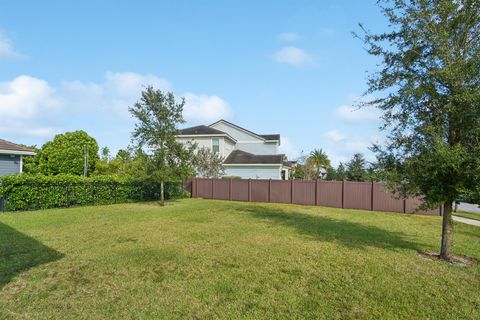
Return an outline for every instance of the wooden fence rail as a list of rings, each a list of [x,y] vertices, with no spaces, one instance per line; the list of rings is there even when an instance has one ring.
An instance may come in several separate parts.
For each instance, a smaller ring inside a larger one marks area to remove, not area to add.
[[[357,209],[406,213],[418,213],[432,215],[442,215],[442,208],[424,211],[419,210],[422,201],[418,198],[399,199],[386,189],[383,183],[340,181],[326,181],[322,180],[312,181],[294,180],[212,179],[194,178],[189,184],[193,198],[200,198],[224,200],[299,204],[351,209]]]

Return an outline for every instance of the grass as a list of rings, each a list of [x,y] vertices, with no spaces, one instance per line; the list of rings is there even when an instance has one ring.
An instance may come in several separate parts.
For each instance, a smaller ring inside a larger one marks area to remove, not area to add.
[[[457,211],[458,212],[454,212],[453,215],[457,216],[471,219],[478,220],[480,221],[480,214],[476,213],[471,213],[467,212]]]
[[[285,318],[320,318],[409,319],[413,318],[480,319],[480,266],[462,267],[422,258],[415,253],[417,249],[438,250],[441,228],[440,217],[409,215],[290,205],[229,202],[194,199],[172,202],[162,209],[153,203],[131,204],[0,214],[0,319],[136,319]],[[455,223],[454,252],[480,258],[480,227]]]

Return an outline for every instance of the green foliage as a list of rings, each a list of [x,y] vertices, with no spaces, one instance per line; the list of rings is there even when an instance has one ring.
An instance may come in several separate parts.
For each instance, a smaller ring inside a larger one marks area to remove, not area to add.
[[[366,161],[362,154],[358,153],[355,153],[352,158],[346,165],[346,176],[347,180],[352,181],[367,181],[368,179],[368,175],[366,169],[367,162]]]
[[[89,156],[88,159],[88,173],[93,172],[98,159],[98,146],[96,140],[83,131],[74,131],[56,135],[53,140],[48,142],[43,145],[41,150],[38,154],[38,170],[27,170],[33,173],[42,173],[48,175],[66,174],[79,175],[83,175],[84,167],[84,148],[87,147]]]
[[[384,129],[390,131],[385,148],[375,145],[374,149],[378,154],[390,186],[404,193],[412,195],[424,195],[427,206],[433,207],[443,202],[451,209],[452,201],[459,198],[480,201],[480,29],[480,8],[478,0],[454,0],[420,1],[393,0],[380,2],[384,14],[388,19],[392,29],[387,33],[373,34],[364,28],[365,34],[363,38],[369,53],[381,59],[381,69],[371,75],[368,83],[369,89],[367,93],[379,97],[366,104],[383,110]]]
[[[40,155],[41,149],[38,149],[35,145],[31,146],[24,146],[34,151],[37,154],[34,156],[24,156],[23,159],[23,173],[30,174],[36,174],[40,173],[39,160],[40,162]]]
[[[194,176],[193,165],[193,148],[187,147],[176,141],[176,135],[178,132],[178,125],[185,122],[182,115],[184,100],[177,102],[172,92],[164,93],[160,90],[156,90],[149,86],[141,93],[141,99],[131,107],[129,109],[133,117],[137,120],[134,131],[132,133],[132,140],[137,143],[138,150],[146,148],[148,152],[144,154],[142,166],[146,169],[146,174],[150,177],[157,181],[181,180],[184,177]]]
[[[111,176],[96,176],[89,178],[72,175],[60,175],[52,176],[23,174],[0,177],[0,198],[6,198],[5,210],[10,211],[40,209],[98,204],[105,204],[152,200],[158,198],[159,190],[159,184],[151,180],[136,180],[128,178],[118,178]],[[182,183],[167,183],[165,193],[167,199],[180,198],[184,196]]]
[[[331,163],[326,152],[321,149],[314,149],[310,154],[307,160],[306,166],[307,165],[312,167],[314,171],[314,177],[315,179],[319,179],[323,178],[322,175],[322,170],[326,170],[330,168],[331,168]]]
[[[206,178],[219,178],[224,174],[223,161],[224,160],[218,153],[214,152],[208,148],[204,147],[198,150],[195,156],[195,169],[199,177]]]

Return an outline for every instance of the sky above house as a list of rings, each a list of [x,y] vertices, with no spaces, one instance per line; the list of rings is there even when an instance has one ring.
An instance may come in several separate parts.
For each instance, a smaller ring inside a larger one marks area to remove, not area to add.
[[[114,152],[129,145],[134,122],[127,108],[138,100],[143,87],[150,84],[159,89],[172,91],[186,100],[184,115],[187,121],[182,127],[213,123],[221,117],[260,134],[282,134],[281,150],[293,160],[317,147],[325,149],[335,165],[350,158],[353,153],[361,152],[371,161],[374,157],[368,149],[372,142],[382,142],[378,111],[368,109],[356,110],[355,103],[359,101],[366,88],[367,73],[376,70],[379,61],[367,54],[361,41],[351,34],[360,31],[359,21],[375,32],[385,31],[387,23],[373,0],[302,1],[27,1],[3,1],[0,12],[0,137],[17,143],[40,146],[58,133],[82,129],[98,140],[100,147],[107,146]]]

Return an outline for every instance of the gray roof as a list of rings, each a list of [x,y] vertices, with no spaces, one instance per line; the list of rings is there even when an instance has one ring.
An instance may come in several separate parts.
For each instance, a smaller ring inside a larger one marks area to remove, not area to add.
[[[235,150],[230,153],[230,155],[225,159],[224,164],[283,164],[284,154],[266,155],[257,155],[253,154],[240,150]]]
[[[226,134],[225,132],[209,127],[204,125],[200,125],[200,126],[191,127],[179,130],[179,133],[183,135],[195,135],[214,134]]]
[[[266,140],[273,140],[280,141],[280,134],[268,134],[264,135],[259,135]]]
[[[34,150],[30,149],[14,143],[1,139],[0,140],[0,150],[5,151],[12,151],[13,153],[20,154],[34,154]]]

